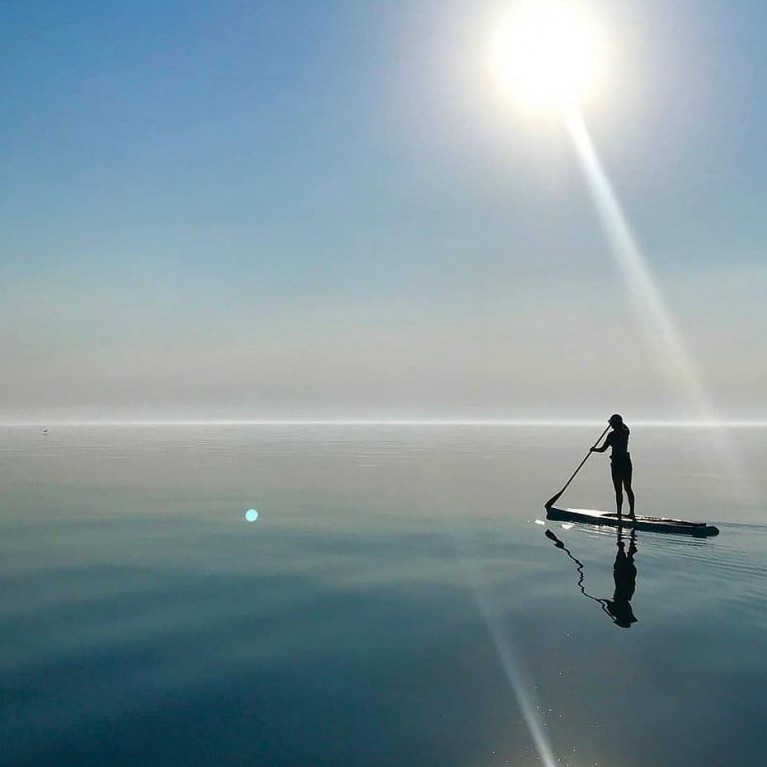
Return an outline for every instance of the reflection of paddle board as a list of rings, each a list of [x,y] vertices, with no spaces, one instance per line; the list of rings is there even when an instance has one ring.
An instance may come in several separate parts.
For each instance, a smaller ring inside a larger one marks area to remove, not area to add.
[[[702,537],[713,536],[719,533],[718,528],[702,522],[691,522],[659,517],[637,516],[636,520],[632,520],[624,513],[620,521],[616,513],[585,509],[565,509],[554,507],[547,507],[547,518],[551,520],[579,522],[616,527],[620,526],[631,529],[657,532],[685,534]]]

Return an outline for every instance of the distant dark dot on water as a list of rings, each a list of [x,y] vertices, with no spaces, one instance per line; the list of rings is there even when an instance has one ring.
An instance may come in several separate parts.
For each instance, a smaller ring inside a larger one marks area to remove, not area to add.
[[[246,511],[245,515],[245,519],[249,522],[253,522],[257,521],[260,513],[256,509],[252,508]]]

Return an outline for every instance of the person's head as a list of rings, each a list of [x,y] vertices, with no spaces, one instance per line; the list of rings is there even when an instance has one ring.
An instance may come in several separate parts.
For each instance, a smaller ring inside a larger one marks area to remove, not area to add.
[[[619,414],[613,414],[608,421],[609,425],[614,429],[620,429],[624,426],[622,416]]]
[[[614,623],[616,625],[622,628],[630,628],[634,622],[639,622],[633,613],[630,603],[627,601],[605,600],[606,608]]]

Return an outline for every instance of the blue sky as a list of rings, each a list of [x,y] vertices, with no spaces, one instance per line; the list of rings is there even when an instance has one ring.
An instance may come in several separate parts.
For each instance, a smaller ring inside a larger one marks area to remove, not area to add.
[[[617,273],[566,132],[555,116],[527,116],[503,103],[486,69],[485,48],[495,19],[507,3],[460,0],[228,2],[51,2],[5,2],[0,9],[0,142],[0,351],[7,363],[0,381],[0,415],[7,419],[89,417],[584,417],[620,410],[641,418],[687,415],[685,401],[664,383]],[[697,0],[591,2],[613,47],[609,81],[584,116],[644,253],[723,417],[765,418],[767,310],[764,306],[767,168],[764,35],[767,31],[767,6],[758,2]]]

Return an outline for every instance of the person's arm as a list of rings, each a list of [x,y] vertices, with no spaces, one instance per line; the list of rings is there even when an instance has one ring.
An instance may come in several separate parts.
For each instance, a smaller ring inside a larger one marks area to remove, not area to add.
[[[597,448],[593,446],[590,450],[590,452],[594,452],[603,453],[611,446],[614,432],[610,432],[604,442],[602,446]]]

